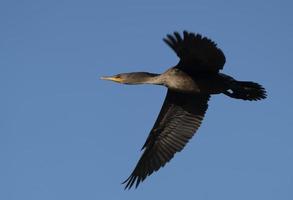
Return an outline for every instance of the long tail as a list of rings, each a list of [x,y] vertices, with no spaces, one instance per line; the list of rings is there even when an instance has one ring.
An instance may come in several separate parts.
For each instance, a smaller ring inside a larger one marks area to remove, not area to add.
[[[253,101],[264,99],[267,97],[266,92],[264,88],[259,84],[254,82],[244,81],[239,81],[233,80],[232,86],[230,90],[225,91],[224,94],[230,97],[238,99]]]

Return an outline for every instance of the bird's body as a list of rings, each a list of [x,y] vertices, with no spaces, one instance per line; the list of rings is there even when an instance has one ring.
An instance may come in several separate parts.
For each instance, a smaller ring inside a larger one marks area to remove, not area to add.
[[[175,71],[173,77],[174,80],[170,79],[165,79],[167,80],[166,87],[172,90],[185,93],[204,94],[218,94],[229,89],[229,85],[228,84],[229,80],[225,78],[227,77],[219,73],[213,73],[209,74],[204,72],[192,75],[190,75],[183,71],[175,68],[171,68],[172,71]]]
[[[171,160],[175,153],[181,151],[199,127],[208,107],[208,101],[211,95],[222,93],[233,98],[245,100],[258,100],[266,98],[266,94],[264,88],[260,85],[256,83],[248,81],[238,81],[229,76],[218,72],[223,68],[225,61],[225,57],[222,51],[216,47],[216,44],[207,38],[200,35],[183,31],[183,38],[176,31],[173,35],[168,35],[164,40],[175,52],[180,59],[179,63],[162,74],[157,74],[146,72],[140,72],[124,73],[109,77],[101,77],[104,79],[126,84],[147,84],[162,85],[168,88],[168,91],[160,113],[143,147],[144,151],[143,154],[134,170],[128,179],[123,183],[127,183],[125,188],[130,188],[135,184],[137,186],[148,176]]]

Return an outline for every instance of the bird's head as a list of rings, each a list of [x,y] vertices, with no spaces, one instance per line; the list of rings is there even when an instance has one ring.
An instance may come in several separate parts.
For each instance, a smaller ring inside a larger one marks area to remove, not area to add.
[[[122,73],[112,76],[104,76],[100,78],[103,80],[108,80],[113,81],[118,83],[127,84],[140,84],[149,83],[153,83],[155,77],[159,76],[156,74],[145,72],[133,72],[131,73]]]

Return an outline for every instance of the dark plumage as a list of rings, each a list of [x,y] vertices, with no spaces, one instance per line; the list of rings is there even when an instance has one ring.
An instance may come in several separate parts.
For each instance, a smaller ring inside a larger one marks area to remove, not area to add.
[[[173,158],[175,153],[181,151],[189,140],[195,133],[199,127],[208,107],[208,101],[211,95],[222,93],[233,98],[245,100],[258,100],[266,98],[266,93],[264,88],[260,85],[256,83],[248,81],[238,81],[229,76],[218,72],[223,68],[225,61],[225,57],[222,51],[218,48],[214,42],[209,39],[198,34],[191,33],[184,31],[182,36],[176,31],[173,35],[168,35],[164,40],[175,52],[180,59],[179,63],[162,74],[156,74],[145,72],[124,73],[109,77],[101,77],[105,80],[111,80],[119,83],[130,84],[153,84],[166,86],[168,90],[166,97],[158,117],[143,147],[144,151],[137,165],[127,180],[122,183],[126,184],[125,188],[137,187],[148,176],[162,167]]]

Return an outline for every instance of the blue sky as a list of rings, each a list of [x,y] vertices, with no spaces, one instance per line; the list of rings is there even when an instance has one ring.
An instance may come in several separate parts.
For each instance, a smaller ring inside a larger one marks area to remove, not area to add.
[[[95,199],[201,199],[205,200],[216,199],[234,200],[261,199],[271,200],[276,199],[288,200],[293,198],[293,157],[292,113],[293,89],[292,78],[293,26],[292,1],[159,1],[155,0],[141,1],[82,1],[0,1],[0,94],[0,199],[10,200]],[[201,128],[184,150],[175,156],[171,163],[147,179],[137,190],[125,191],[120,183],[129,175],[141,154],[140,150],[158,114],[166,92],[166,88],[155,86],[126,86],[99,80],[100,76],[132,71],[147,71],[160,73],[177,63],[176,55],[160,40],[169,32],[186,30],[204,34],[213,39],[225,53],[227,61],[223,72],[242,80],[252,80],[263,84],[268,91],[269,99],[259,102],[248,102],[231,99],[223,95],[214,96]]]

